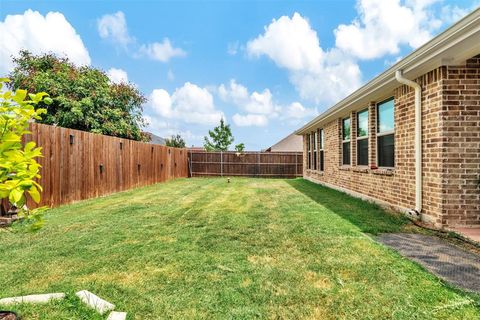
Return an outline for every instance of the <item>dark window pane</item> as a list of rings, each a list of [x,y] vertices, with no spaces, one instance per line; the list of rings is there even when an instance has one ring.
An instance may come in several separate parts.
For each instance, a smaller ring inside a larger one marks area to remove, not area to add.
[[[350,140],[350,118],[345,118],[347,119],[343,119],[342,124],[342,128],[343,140]]]
[[[310,136],[308,133],[306,136],[307,150],[308,151],[310,151]]]
[[[382,133],[383,132],[393,131],[394,129],[394,100],[392,99],[378,104],[378,132]]]
[[[324,151],[320,151],[320,171],[324,171]]]
[[[368,165],[368,139],[360,139],[362,140],[357,140],[357,164],[360,165]]]
[[[381,167],[394,167],[394,135],[392,134],[390,135],[380,136],[377,138],[378,144],[378,165]]]
[[[308,157],[307,162],[307,169],[311,169],[311,152],[308,152],[307,157],[308,155],[307,159]]]
[[[313,169],[316,170],[317,170],[317,151],[314,151],[313,156],[314,156],[313,163]]]
[[[345,165],[349,165],[350,163],[350,142],[344,142],[343,145],[343,164]]]
[[[366,110],[359,112],[357,115],[357,136],[359,137],[363,137],[368,135],[368,110]]]

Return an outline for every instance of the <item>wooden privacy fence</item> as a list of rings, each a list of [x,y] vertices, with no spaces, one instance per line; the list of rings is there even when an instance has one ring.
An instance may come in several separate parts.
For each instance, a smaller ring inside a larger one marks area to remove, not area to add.
[[[233,152],[217,152],[195,151],[189,151],[189,159],[190,173],[192,177],[205,176],[237,176],[260,177],[280,177],[285,178],[302,177],[303,154],[295,152],[247,152],[240,154]]]
[[[38,162],[42,165],[40,183],[43,188],[41,205],[46,205],[52,207],[76,201],[100,196],[137,187],[148,185],[180,177],[188,177],[188,163],[187,150],[151,144],[64,128],[32,123],[30,127],[32,134],[27,136],[26,141],[34,141],[42,148],[43,158],[39,158]]]

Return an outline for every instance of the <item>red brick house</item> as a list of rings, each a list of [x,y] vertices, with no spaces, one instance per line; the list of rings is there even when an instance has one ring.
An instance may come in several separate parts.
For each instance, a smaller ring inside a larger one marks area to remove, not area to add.
[[[480,9],[478,9],[376,77],[359,89],[295,132],[304,137],[304,178],[410,214],[438,227],[480,227]]]

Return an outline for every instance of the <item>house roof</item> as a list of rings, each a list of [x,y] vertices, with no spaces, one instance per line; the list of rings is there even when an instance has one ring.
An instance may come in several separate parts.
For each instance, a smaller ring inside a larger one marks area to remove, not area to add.
[[[414,79],[434,69],[444,65],[457,65],[480,53],[480,8],[478,8],[434,38],[408,55],[404,58],[348,96],[318,116],[296,131],[295,133],[300,135],[306,133],[335,119],[347,115],[352,111],[366,106],[372,101],[380,101],[391,96],[394,89],[400,86],[395,77],[396,70],[402,70],[405,77],[410,79]]]
[[[145,132],[150,138],[151,140],[147,143],[153,144],[166,145],[166,143],[165,139],[154,134],[150,132]]]
[[[290,134],[279,141],[265,150],[267,152],[301,152],[303,149],[303,139],[294,133],[292,133]]]

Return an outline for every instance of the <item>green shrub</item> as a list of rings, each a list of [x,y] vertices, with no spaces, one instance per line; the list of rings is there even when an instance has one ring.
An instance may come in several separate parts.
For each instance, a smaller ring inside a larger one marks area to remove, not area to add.
[[[42,156],[40,147],[37,147],[35,142],[31,141],[22,145],[22,137],[28,133],[29,121],[41,119],[41,115],[47,112],[43,108],[34,109],[39,102],[50,103],[51,99],[47,97],[47,93],[28,94],[26,90],[6,91],[2,90],[4,84],[10,80],[0,77],[0,199],[8,199],[11,206],[17,208],[19,217],[24,217],[27,221],[31,221],[34,228],[40,227],[43,222],[41,217],[41,213],[45,208],[38,208],[33,210],[29,210],[26,205],[26,195],[28,194],[34,202],[39,203],[42,188],[35,180],[40,178],[39,170],[40,166],[35,159]]]

